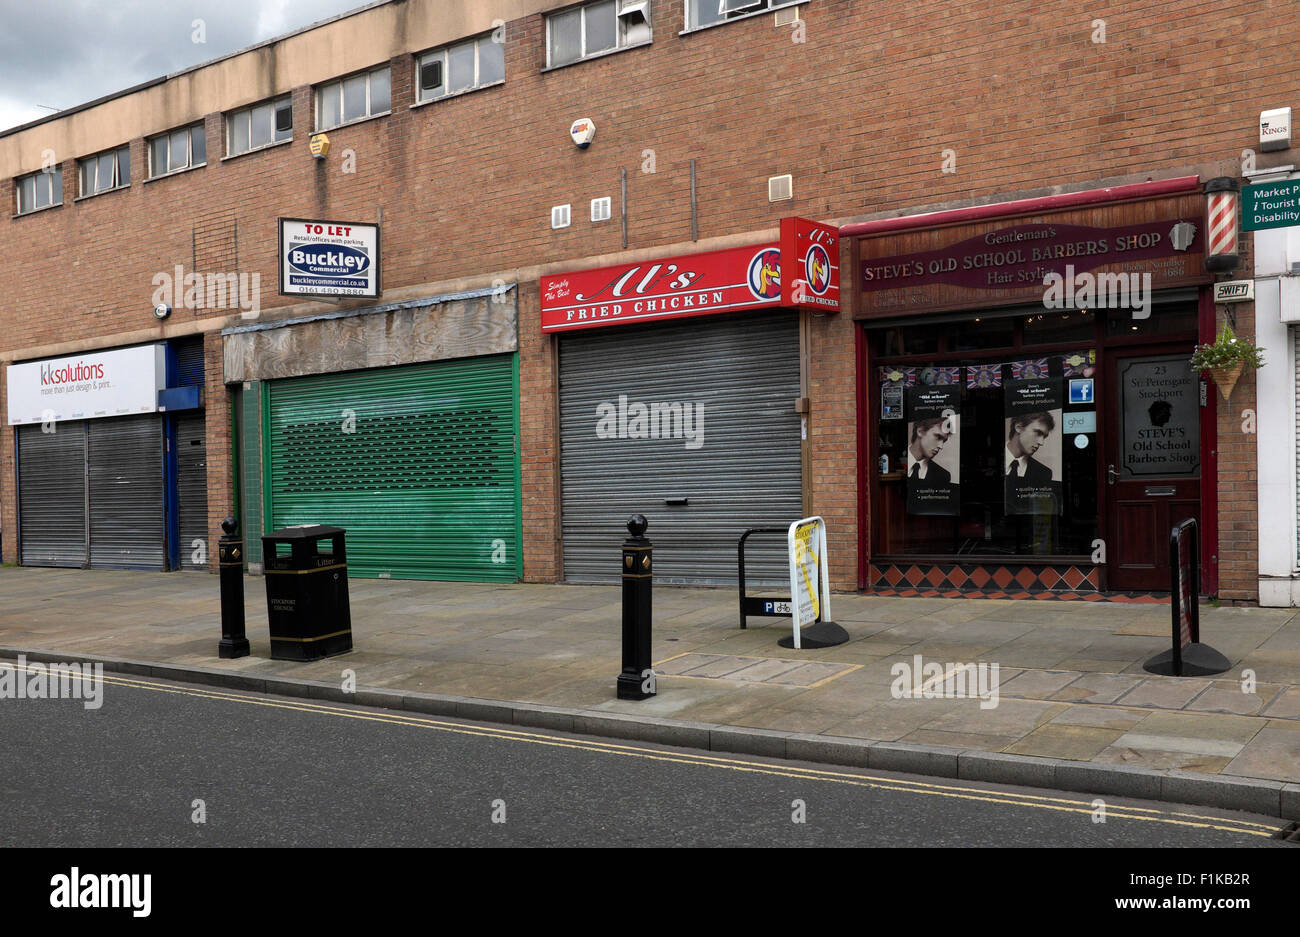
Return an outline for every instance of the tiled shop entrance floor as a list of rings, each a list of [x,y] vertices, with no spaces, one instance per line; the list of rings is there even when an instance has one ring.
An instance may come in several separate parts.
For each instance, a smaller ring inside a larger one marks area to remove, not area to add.
[[[683,676],[809,688],[821,685],[847,673],[859,669],[859,665],[837,664],[773,658],[729,656],[695,653],[687,653],[657,663],[653,666],[658,675]]]

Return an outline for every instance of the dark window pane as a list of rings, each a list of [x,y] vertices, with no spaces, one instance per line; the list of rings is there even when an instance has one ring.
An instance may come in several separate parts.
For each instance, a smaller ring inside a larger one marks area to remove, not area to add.
[[[1062,313],[1043,313],[1027,316],[1023,324],[1023,341],[1024,345],[1058,344],[1072,342],[1092,341],[1095,337],[1096,314],[1091,310],[1076,310]]]
[[[118,185],[125,186],[130,185],[130,154],[129,147],[122,147],[117,152]]]
[[[891,357],[903,355],[934,353],[939,351],[939,332],[934,329],[902,328],[892,328],[874,331],[870,334],[875,355],[882,357]]]
[[[1107,334],[1114,337],[1129,336],[1133,337],[1166,334],[1193,333],[1197,331],[1198,318],[1196,304],[1192,303],[1171,303],[1148,306],[1148,318],[1142,319],[1134,318],[1132,310],[1120,309],[1107,311],[1106,326]]]
[[[1010,318],[991,318],[981,317],[971,321],[941,324],[933,327],[949,336],[949,350],[959,351],[1005,347],[1011,347],[1014,339],[1014,320]]]
[[[50,200],[50,204],[60,204],[62,201],[62,171],[60,167],[48,175],[50,180],[52,192]]]
[[[293,126],[292,103],[288,99],[275,104],[275,139],[278,141],[291,138]]]

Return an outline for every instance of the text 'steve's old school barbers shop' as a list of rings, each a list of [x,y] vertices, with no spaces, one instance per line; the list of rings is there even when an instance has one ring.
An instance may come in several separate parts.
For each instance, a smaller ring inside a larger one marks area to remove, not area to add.
[[[1204,258],[1204,200],[1195,177],[851,225],[840,232],[852,239],[857,302],[862,448],[862,586],[876,590],[958,590],[1000,594],[1138,592],[1168,590],[1168,538],[1171,527],[1188,516],[1200,520],[1203,588],[1213,594],[1218,580],[1214,461],[1215,399],[1189,362],[1195,343],[1213,338],[1214,310]]]

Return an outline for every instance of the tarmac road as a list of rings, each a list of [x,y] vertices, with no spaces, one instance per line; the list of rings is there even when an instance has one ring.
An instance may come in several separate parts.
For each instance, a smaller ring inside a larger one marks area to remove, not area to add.
[[[106,674],[101,709],[86,709],[81,700],[0,699],[0,733],[9,762],[0,780],[6,818],[0,838],[5,846],[750,846],[1284,846],[1268,836],[1283,825],[1278,819],[1204,808],[1106,798],[1104,823],[1090,795],[917,777],[604,740],[539,730],[521,730],[444,718]]]

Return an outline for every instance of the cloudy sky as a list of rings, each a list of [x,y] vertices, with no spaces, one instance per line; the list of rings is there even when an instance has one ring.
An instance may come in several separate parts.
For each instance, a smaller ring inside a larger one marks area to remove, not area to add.
[[[367,4],[371,0],[0,0],[0,129],[5,129],[193,65]]]

